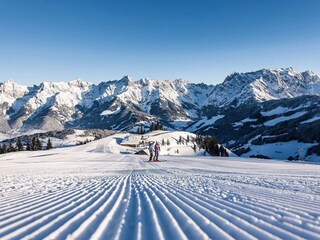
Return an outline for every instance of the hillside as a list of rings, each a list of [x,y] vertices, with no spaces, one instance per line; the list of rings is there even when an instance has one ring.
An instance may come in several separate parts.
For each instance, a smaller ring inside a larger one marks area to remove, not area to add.
[[[53,131],[19,136],[0,141],[0,154],[14,151],[18,151],[17,141],[19,140],[23,147],[20,151],[41,150],[46,150],[49,138],[53,148],[59,148],[70,147],[85,144],[84,150],[91,152],[99,152],[117,154],[136,154],[140,153],[145,155],[149,154],[148,147],[151,142],[153,144],[157,142],[161,145],[161,150],[159,155],[174,156],[196,156],[211,155],[206,150],[203,145],[196,141],[196,135],[190,132],[178,131],[154,131],[143,134],[127,133],[129,132],[120,133],[104,130],[94,130],[90,129],[86,130],[73,129],[58,131]],[[237,156],[229,150],[221,146],[216,142],[215,144],[220,148],[215,152],[217,156]],[[39,139],[41,147],[36,149],[32,144],[34,138]],[[9,145],[13,146],[14,150],[9,150]],[[2,152],[2,149],[7,149],[7,152]]]

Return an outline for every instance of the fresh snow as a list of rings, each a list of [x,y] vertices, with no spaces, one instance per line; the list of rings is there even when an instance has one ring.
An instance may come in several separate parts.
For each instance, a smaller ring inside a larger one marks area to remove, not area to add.
[[[305,158],[308,148],[315,145],[315,143],[306,143],[295,141],[289,141],[287,142],[279,142],[260,145],[254,145],[250,143],[247,145],[250,147],[250,151],[242,155],[242,157],[248,157],[252,155],[262,155],[267,156],[273,159],[287,159],[289,156],[296,157],[298,154],[301,160],[306,160],[306,158]],[[264,136],[265,139],[268,136]]]
[[[265,126],[273,126],[281,122],[286,121],[292,119],[298,118],[306,114],[308,112],[302,111],[304,112],[297,112],[291,115],[287,116],[283,116],[275,118],[264,123]]]
[[[245,119],[244,119],[238,122],[233,123],[232,125],[235,127],[239,127],[244,125],[244,123],[252,122],[256,122],[258,120],[256,119],[247,118]]]
[[[268,160],[190,156],[160,156],[160,163],[146,162],[149,156],[143,156],[124,154],[113,154],[103,150],[113,147],[119,148],[119,138],[125,138],[125,134],[110,137],[79,146],[34,152],[19,152],[0,155],[0,239],[320,239],[320,165]],[[154,134],[149,136],[156,138]]]
[[[280,115],[285,113],[290,112],[296,111],[301,109],[306,108],[310,105],[307,103],[308,104],[304,104],[297,107],[293,108],[284,107],[280,106],[274,109],[267,111],[262,111],[261,114],[263,116],[267,116]]]
[[[112,110],[107,110],[103,111],[100,115],[105,116],[106,115],[110,115],[119,113],[121,109],[121,107],[116,108],[118,109]]]
[[[320,120],[320,116],[316,116],[314,117],[309,119],[301,122],[299,123],[302,124],[309,123]]]
[[[6,134],[0,132],[0,141],[4,140],[9,138],[9,136],[10,135]]]
[[[187,130],[192,132],[193,131],[198,130],[196,129],[202,128],[206,126],[210,126],[212,125],[218,120],[224,117],[224,115],[216,115],[218,116],[214,116],[210,118],[209,119],[205,118],[202,119],[193,124],[192,126],[187,128]]]
[[[170,124],[174,126],[174,129],[184,129],[189,123],[190,125],[191,120],[187,119],[183,119],[179,120],[171,121]]]
[[[279,115],[284,113],[288,111],[289,109],[290,108],[280,106],[276,108],[269,111],[263,112],[262,110],[261,115],[264,116],[268,116]]]

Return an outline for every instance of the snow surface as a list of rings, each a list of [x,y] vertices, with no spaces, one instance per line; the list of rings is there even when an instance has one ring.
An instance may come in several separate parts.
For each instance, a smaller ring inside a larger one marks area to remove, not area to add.
[[[289,156],[296,157],[298,154],[300,158],[302,160],[307,160],[307,158],[305,158],[308,148],[312,146],[316,145],[316,143],[306,143],[295,141],[290,141],[286,142],[279,142],[260,145],[256,145],[250,144],[250,151],[242,155],[242,157],[248,157],[252,155],[261,155],[268,156],[273,159],[287,159]],[[308,160],[313,161],[318,161],[319,163],[319,157],[312,159],[308,158]],[[271,136],[269,137],[273,137],[275,136]],[[265,135],[264,138],[266,137]]]
[[[284,113],[288,111],[289,109],[290,108],[280,106],[276,108],[269,111],[263,112],[262,110],[261,115],[264,116],[268,116],[279,115]]]
[[[174,127],[175,128],[171,130],[177,129],[178,130],[184,129],[188,124],[190,124],[191,121],[189,119],[187,120],[182,119],[180,120],[171,121],[170,124],[172,124]]]
[[[280,115],[285,113],[290,112],[296,111],[300,109],[306,108],[310,105],[307,104],[303,104],[305,105],[301,105],[297,107],[293,108],[284,107],[280,106],[274,109],[267,111],[262,111],[261,114],[263,116],[267,116]]]
[[[302,124],[309,123],[320,120],[320,116],[316,116],[314,117],[309,119],[301,122],[299,123]]]
[[[0,239],[280,239],[320,239],[320,165],[254,159],[181,156],[161,156],[162,163],[146,162],[148,156],[121,154],[112,154],[105,150],[111,147],[120,148],[118,137],[124,138],[126,134],[110,137],[79,146],[34,152],[19,152],[0,155]]]
[[[104,116],[105,115],[110,115],[119,113],[121,109],[119,106],[118,108],[112,111],[113,110],[107,110],[103,111],[100,115]]]
[[[206,126],[210,126],[212,125],[218,120],[224,117],[224,115],[216,115],[218,116],[214,116],[208,119],[206,118],[204,118],[200,120],[194,124],[190,127],[187,128],[187,130],[192,132],[193,131],[197,130],[198,128],[202,128]]]
[[[0,131],[0,141],[4,140],[10,137],[8,136],[10,135],[8,135],[4,133],[1,133]]]
[[[238,127],[242,126],[246,123],[251,122],[255,122],[258,120],[256,119],[247,118],[245,119],[244,119],[238,122],[236,122],[232,124],[234,127]]]
[[[264,123],[265,126],[273,126],[281,122],[286,121],[292,119],[298,118],[306,114],[308,112],[302,111],[304,112],[297,112],[291,115],[287,116],[283,116],[275,118]]]

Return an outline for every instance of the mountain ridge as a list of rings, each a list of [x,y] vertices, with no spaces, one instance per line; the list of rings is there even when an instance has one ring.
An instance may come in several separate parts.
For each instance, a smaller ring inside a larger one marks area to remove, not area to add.
[[[222,83],[215,85],[196,83],[180,79],[172,80],[160,80],[144,78],[135,81],[129,76],[125,76],[119,80],[114,80],[95,84],[77,79],[67,82],[43,82],[32,87],[20,85],[11,79],[0,84],[0,107],[2,115],[2,122],[6,119],[9,127],[15,129],[20,128],[24,129],[34,118],[44,117],[56,119],[54,126],[60,125],[60,129],[64,128],[64,123],[73,125],[86,126],[81,121],[82,117],[91,111],[102,118],[107,118],[109,114],[102,114],[108,112],[115,114],[116,109],[139,115],[136,122],[152,119],[175,121],[180,120],[193,121],[208,115],[202,110],[206,107],[224,108],[230,106],[237,106],[254,101],[259,102],[285,98],[292,98],[304,95],[320,95],[320,77],[311,71],[299,73],[290,68],[285,69],[264,69],[253,72],[230,74]],[[43,128],[42,124],[38,126],[34,125],[31,127]]]
[[[291,133],[289,140],[310,141],[307,137],[300,139],[296,132],[292,132],[287,126],[293,127],[300,122],[305,126],[319,124],[320,114],[320,77],[311,71],[298,72],[289,67],[285,69],[263,69],[252,72],[230,74],[222,83],[215,85],[196,83],[180,79],[174,80],[159,80],[144,78],[134,81],[129,75],[120,79],[95,84],[77,79],[67,82],[44,82],[38,85],[31,86],[23,86],[11,80],[0,84],[0,132],[21,131],[27,131],[32,129],[49,130],[60,130],[68,128],[97,128],[113,130],[129,130],[138,126],[146,126],[151,122],[160,121],[167,129],[185,130],[197,133],[214,135],[224,144],[232,149],[240,149],[252,142],[258,142],[247,137],[258,138],[269,132],[275,134],[286,131]],[[263,115],[266,110],[277,113],[273,115]],[[304,126],[298,131],[306,131]]]

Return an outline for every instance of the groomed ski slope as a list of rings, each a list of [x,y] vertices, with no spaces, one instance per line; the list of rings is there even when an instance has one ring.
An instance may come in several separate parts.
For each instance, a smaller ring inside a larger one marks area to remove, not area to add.
[[[176,239],[320,239],[320,165],[267,160],[258,160],[234,158],[218,158],[193,156],[161,156],[163,163],[146,162],[147,156],[113,154],[94,150],[104,142],[102,140],[82,146],[36,152],[23,152],[0,155],[0,239]]]

